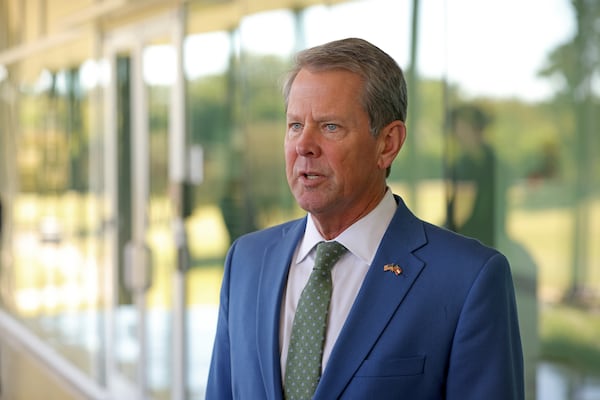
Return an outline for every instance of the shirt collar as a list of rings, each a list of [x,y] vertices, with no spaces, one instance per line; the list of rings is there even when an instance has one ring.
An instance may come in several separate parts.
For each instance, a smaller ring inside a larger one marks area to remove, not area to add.
[[[371,264],[381,241],[397,208],[397,205],[391,190],[388,188],[383,198],[377,206],[368,214],[349,227],[334,239],[342,244],[353,254],[367,264]],[[320,242],[325,240],[318,231],[310,215],[308,215],[305,232],[298,249],[296,263],[302,262],[310,253],[315,246]]]

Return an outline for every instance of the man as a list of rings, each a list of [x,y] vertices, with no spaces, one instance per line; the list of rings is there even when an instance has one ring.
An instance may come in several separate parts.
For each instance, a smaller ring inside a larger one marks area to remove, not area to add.
[[[233,244],[226,258],[216,338],[207,389],[207,399],[280,399],[284,398],[345,399],[523,399],[522,355],[513,288],[508,263],[501,254],[472,240],[419,220],[385,184],[390,167],[405,140],[406,86],[401,69],[386,53],[362,39],[345,39],[299,52],[296,66],[284,88],[287,116],[285,143],[286,175],[292,192],[300,206],[308,212],[307,217],[244,236]],[[299,303],[315,262],[315,244],[335,240],[347,250],[332,267],[332,290],[318,374],[313,392],[296,396],[290,389],[298,378],[292,347],[306,338],[296,334],[295,317],[301,313]]]

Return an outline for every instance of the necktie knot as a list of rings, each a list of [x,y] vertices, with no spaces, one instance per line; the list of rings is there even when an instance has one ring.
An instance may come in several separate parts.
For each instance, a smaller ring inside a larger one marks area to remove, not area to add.
[[[314,268],[316,270],[321,270],[330,271],[338,260],[348,251],[343,245],[338,242],[334,241],[329,242],[321,242],[317,244],[316,253],[315,263]]]

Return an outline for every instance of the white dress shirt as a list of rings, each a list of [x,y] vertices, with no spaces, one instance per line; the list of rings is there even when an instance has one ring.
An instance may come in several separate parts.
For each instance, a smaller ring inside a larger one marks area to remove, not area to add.
[[[333,240],[337,241],[345,246],[349,250],[334,266],[332,270],[333,288],[322,363],[322,369],[324,370],[332,349],[352,306],[385,232],[396,210],[397,205],[389,187],[384,197],[375,209],[349,227]],[[311,217],[309,216],[304,236],[298,245],[292,259],[282,305],[280,329],[280,346],[282,378],[285,377],[285,368],[294,316],[301,293],[312,271],[316,250],[316,244],[325,240],[318,231]]]

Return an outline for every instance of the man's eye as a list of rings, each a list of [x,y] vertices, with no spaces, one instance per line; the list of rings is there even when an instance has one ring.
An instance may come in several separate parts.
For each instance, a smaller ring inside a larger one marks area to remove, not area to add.
[[[333,132],[337,130],[338,126],[335,124],[326,124],[326,130],[329,132]]]
[[[297,131],[301,129],[301,124],[299,123],[290,123],[289,126],[291,130]]]

